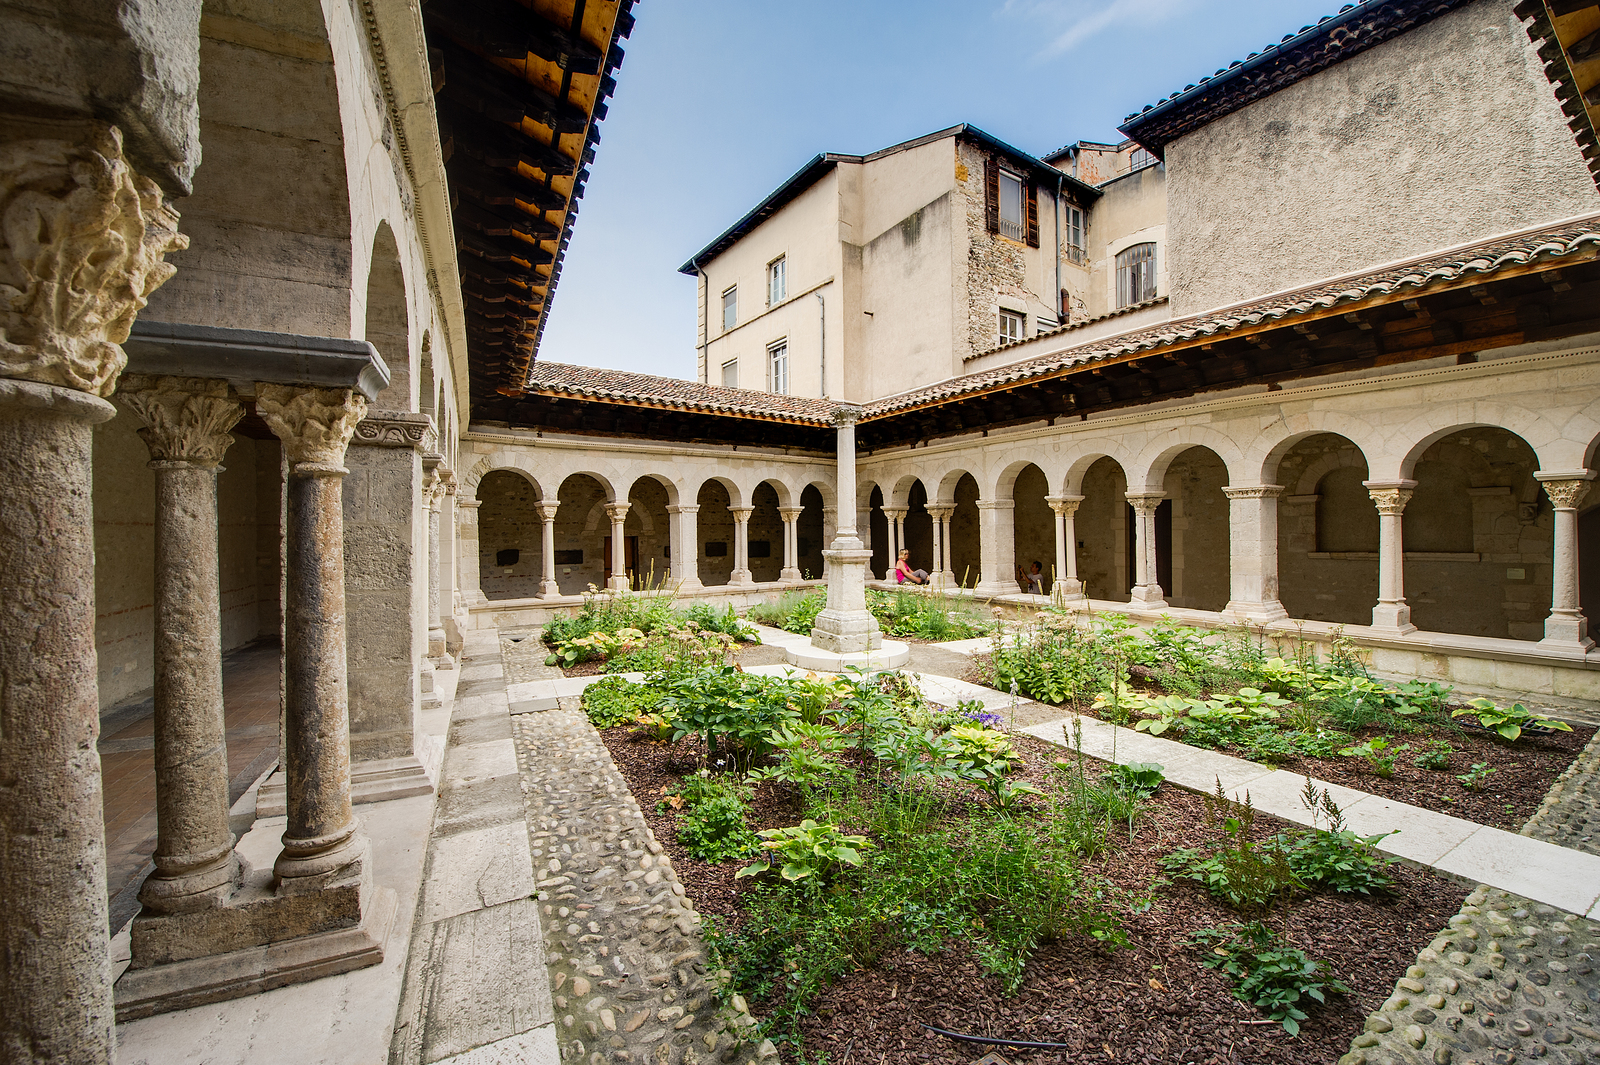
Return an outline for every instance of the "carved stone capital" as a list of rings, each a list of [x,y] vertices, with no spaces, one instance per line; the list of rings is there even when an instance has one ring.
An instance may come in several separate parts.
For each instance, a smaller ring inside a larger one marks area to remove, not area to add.
[[[559,502],[541,502],[534,505],[535,511],[543,522],[553,522],[556,518],[560,506]]]
[[[804,507],[780,507],[778,510],[780,516],[785,523],[791,523],[797,520],[804,512]]]
[[[625,502],[612,502],[604,504],[604,510],[608,517],[614,524],[623,522],[631,507],[631,503]]]
[[[1542,485],[1554,508],[1560,510],[1575,510],[1579,507],[1591,488],[1591,481],[1587,479],[1542,479]]]
[[[881,508],[886,517],[893,520],[905,517],[909,510],[909,506],[885,506]]]
[[[1401,516],[1417,483],[1411,479],[1399,481],[1364,481],[1363,485],[1368,488],[1370,497],[1381,515],[1392,516]]]
[[[1139,517],[1149,517],[1154,515],[1163,501],[1167,498],[1165,493],[1127,493],[1126,498]]]
[[[678,505],[669,505],[665,508],[669,514],[682,514],[697,515],[701,507],[697,504],[680,504]]]
[[[1277,485],[1257,485],[1253,486],[1225,486],[1222,490],[1228,499],[1264,499],[1277,498],[1284,490],[1283,486]]]
[[[862,408],[842,405],[836,408],[833,413],[833,424],[837,427],[856,424],[862,415]]]
[[[242,402],[225,381],[210,379],[146,376],[129,374],[122,379],[118,399],[146,425],[138,430],[155,462],[181,462],[207,468],[219,465],[232,440],[231,430],[244,414]]]
[[[1064,517],[1073,517],[1085,497],[1080,495],[1071,496],[1047,496],[1046,501],[1054,513]]]
[[[427,450],[431,421],[426,415],[379,411],[368,413],[356,426],[352,443],[363,446]]]
[[[953,515],[955,506],[947,506],[933,505],[925,508],[930,517],[935,520],[942,521],[950,519]]]
[[[736,523],[743,524],[748,521],[753,512],[754,507],[744,506],[746,507],[730,507],[729,511]]]
[[[103,124],[81,142],[56,139],[29,139],[0,145],[0,376],[71,388],[100,396],[110,393],[127,359],[120,346],[150,294],[176,272],[163,256],[188,246],[188,239],[177,231],[178,213],[166,204],[156,183],[135,173],[123,157],[120,130]]]
[[[351,437],[366,411],[366,398],[359,393],[348,389],[330,390],[260,383],[257,387],[256,410],[283,444],[287,457],[292,464],[333,469],[341,468]]]

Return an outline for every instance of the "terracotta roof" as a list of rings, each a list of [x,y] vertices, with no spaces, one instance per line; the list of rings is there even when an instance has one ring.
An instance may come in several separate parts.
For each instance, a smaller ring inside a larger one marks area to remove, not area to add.
[[[1006,342],[986,351],[962,357],[964,362],[987,357],[998,351],[1028,343],[1040,337],[1055,336],[1077,331],[1094,324],[1113,318],[1129,315],[1141,310],[1168,302],[1168,296],[1158,296],[1151,299],[1132,304],[1122,308],[1076,322],[1039,332],[1035,337]]]
[[[1259,300],[1167,322],[1148,329],[1126,333],[1008,365],[943,381],[933,385],[875,401],[865,406],[862,420],[882,418],[900,411],[1057,373],[1069,368],[1228,333],[1243,328],[1381,296],[1394,295],[1476,275],[1488,275],[1541,260],[1549,260],[1600,249],[1600,213],[1544,229],[1525,232],[1399,264],[1378,272],[1341,278]]]
[[[1167,144],[1215,120],[1463,5],[1469,0],[1370,0],[1345,6],[1337,15],[1328,16],[1239,61],[1129,117],[1118,130],[1161,157]]]
[[[715,386],[693,381],[584,366],[540,361],[530,368],[527,391],[548,396],[572,396],[653,407],[660,407],[831,427],[834,412],[840,405],[829,400],[776,394],[759,391]]]

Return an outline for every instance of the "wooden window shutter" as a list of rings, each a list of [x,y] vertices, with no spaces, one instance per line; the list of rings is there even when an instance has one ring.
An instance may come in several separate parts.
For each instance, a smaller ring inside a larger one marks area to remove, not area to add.
[[[1026,243],[1029,247],[1036,248],[1040,247],[1040,239],[1037,190],[1031,177],[1024,184],[1023,191],[1025,202],[1025,223]]]
[[[1000,170],[998,161],[992,157],[987,157],[985,163],[986,228],[989,233],[994,234],[999,232],[999,178]]]

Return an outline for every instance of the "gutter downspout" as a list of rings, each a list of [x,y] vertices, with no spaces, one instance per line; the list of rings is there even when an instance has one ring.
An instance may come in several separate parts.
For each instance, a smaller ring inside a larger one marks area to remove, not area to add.
[[[709,349],[710,339],[709,316],[709,277],[703,270],[697,267],[697,273],[701,280],[702,286],[702,325],[704,341],[701,346],[701,359],[703,367],[702,376],[702,383],[709,383]]]
[[[1065,308],[1062,296],[1062,281],[1061,264],[1063,235],[1062,216],[1062,200],[1063,178],[1058,174],[1056,185],[1055,204],[1056,239],[1055,244],[1055,292],[1053,298],[1057,308],[1057,320],[1058,328],[1067,324],[1063,319]]]
[[[819,317],[820,337],[819,356],[821,387],[821,398],[828,398],[828,392],[826,372],[826,333],[825,298],[820,291],[815,294],[819,302]]]

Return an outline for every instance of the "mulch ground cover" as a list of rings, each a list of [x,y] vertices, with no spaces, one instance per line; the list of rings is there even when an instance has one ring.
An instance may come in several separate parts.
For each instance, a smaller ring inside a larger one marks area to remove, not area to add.
[[[1125,916],[1132,947],[1108,954],[1088,940],[1070,937],[1042,947],[1032,957],[1022,990],[1010,997],[961,944],[933,957],[894,949],[835,984],[818,999],[802,1027],[806,1060],[841,1065],[908,1065],[925,1062],[969,1063],[995,1048],[1010,1062],[1136,1062],[1154,1065],[1265,1063],[1328,1065],[1346,1051],[1368,1013],[1380,1005],[1417,954],[1460,908],[1467,886],[1396,863],[1394,889],[1372,898],[1315,894],[1302,896],[1274,922],[1293,944],[1331,963],[1333,973],[1353,990],[1313,1009],[1296,1038],[1232,995],[1224,975],[1202,967],[1188,941],[1196,930],[1238,921],[1238,915],[1187,880],[1159,887],[1148,909]],[[656,809],[659,800],[699,764],[694,742],[650,743],[624,727],[603,731],[603,738],[697,908],[728,928],[743,920],[740,898],[752,881],[733,879],[740,862],[715,865],[693,860],[676,841],[677,813]],[[1137,892],[1164,878],[1160,858],[1176,847],[1198,845],[1218,839],[1199,796],[1165,784],[1144,809],[1131,842],[1119,841],[1085,866]],[[764,783],[756,787],[752,820],[756,828],[796,824],[801,814],[798,799],[779,784]],[[1065,1044],[1067,1049],[1038,1051],[983,1047],[929,1034],[923,1024],[965,1033]],[[1028,758],[1026,775],[1039,782],[1062,749],[1019,735],[1015,744]],[[1264,837],[1289,826],[1259,814],[1256,832]]]
[[[1397,718],[1394,728],[1365,728],[1354,733],[1356,743],[1383,735],[1395,743],[1411,745],[1396,761],[1392,776],[1384,779],[1362,757],[1294,758],[1273,763],[1277,768],[1502,829],[1517,831],[1538,808],[1551,785],[1573,761],[1597,731],[1592,727],[1573,723],[1571,732],[1553,731],[1545,735],[1527,730],[1513,743],[1475,725],[1473,718],[1458,718],[1446,723]],[[1412,761],[1431,739],[1446,741],[1454,749],[1444,770],[1418,768]],[[1469,789],[1455,778],[1481,762],[1493,770],[1477,789]],[[983,684],[983,663],[980,657],[962,679]],[[1157,695],[1162,689],[1135,678],[1133,686]],[[1223,746],[1218,752],[1247,759],[1246,751]],[[1059,707],[1063,717],[1073,715],[1076,704],[1069,702]],[[1086,702],[1075,711],[1093,718]],[[1401,731],[1407,727],[1418,728],[1416,732]]]

